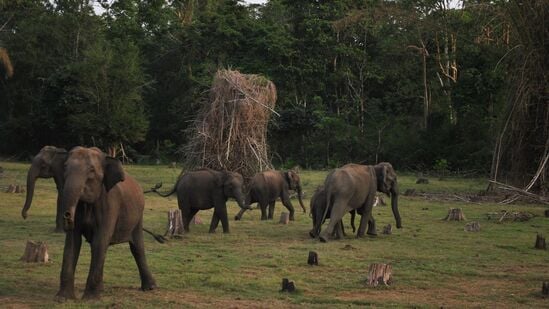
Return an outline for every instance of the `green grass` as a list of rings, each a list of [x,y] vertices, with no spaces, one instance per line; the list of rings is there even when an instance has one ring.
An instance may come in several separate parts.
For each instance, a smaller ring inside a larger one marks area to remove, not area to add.
[[[324,243],[309,238],[311,219],[300,211],[296,200],[296,221],[281,226],[275,221],[260,221],[258,209],[245,213],[242,221],[230,221],[231,233],[224,236],[219,226],[217,234],[208,234],[211,211],[198,212],[204,224],[191,226],[191,233],[165,244],[159,244],[146,234],[147,260],[160,288],[151,292],[141,292],[137,270],[127,244],[110,246],[105,265],[105,289],[100,301],[90,303],[79,300],[58,304],[52,300],[58,288],[64,238],[63,234],[53,234],[56,192],[53,180],[38,180],[34,201],[27,220],[19,217],[25,194],[0,193],[0,300],[3,306],[68,306],[177,307],[365,307],[538,307],[547,306],[547,300],[540,298],[541,282],[549,280],[549,252],[533,249],[536,232],[549,232],[549,220],[543,217],[544,207],[537,205],[515,205],[448,203],[401,196],[400,207],[404,228],[387,235],[357,239],[349,235],[343,240]],[[399,179],[402,193],[409,188],[431,192],[477,192],[485,188],[486,182],[482,179],[449,179],[442,181],[431,179],[429,185],[415,185],[415,177],[403,175]],[[145,226],[159,233],[165,232],[168,210],[177,207],[177,199],[146,195]],[[161,181],[165,184],[163,190],[169,190],[180,170],[162,166],[126,166],[127,171],[137,178],[145,189]],[[369,264],[378,262],[392,263],[395,283],[389,287],[369,288],[365,284]],[[20,261],[27,240],[47,241],[52,262],[45,264],[28,264]],[[503,209],[529,211],[539,216],[527,222],[498,223],[485,219],[484,214]],[[0,179],[0,189],[11,183],[24,184],[28,164],[0,162],[5,171]],[[468,220],[479,220],[482,230],[478,233],[463,232],[464,222],[445,222],[441,220],[451,207],[462,207]],[[76,273],[77,294],[82,296],[90,260],[89,247],[84,243]],[[301,176],[307,199],[324,179],[326,171],[302,171]],[[379,229],[388,223],[395,224],[389,207],[375,207],[374,212]],[[294,294],[278,293],[283,276],[295,282],[298,292]],[[320,266],[311,268],[306,263],[309,250],[318,251]],[[233,201],[228,206],[231,219],[239,209]],[[276,219],[284,208],[278,201],[275,212]],[[348,243],[354,250],[342,250]]]

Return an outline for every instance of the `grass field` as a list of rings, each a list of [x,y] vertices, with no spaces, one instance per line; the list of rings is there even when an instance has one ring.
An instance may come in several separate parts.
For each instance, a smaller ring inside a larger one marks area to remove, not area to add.
[[[343,240],[324,243],[308,238],[312,220],[300,211],[296,200],[296,221],[280,226],[276,221],[259,221],[260,210],[247,211],[241,222],[230,221],[231,233],[225,236],[219,226],[217,234],[208,234],[211,211],[198,212],[204,224],[191,226],[191,232],[182,238],[161,245],[145,234],[148,263],[159,286],[155,291],[141,293],[137,269],[127,244],[109,247],[105,266],[105,288],[101,300],[93,302],[73,301],[58,305],[53,299],[58,289],[64,239],[64,234],[54,234],[56,189],[52,179],[38,180],[34,201],[27,220],[21,218],[20,213],[25,195],[3,193],[9,183],[24,184],[28,164],[0,162],[5,171],[0,180],[0,307],[66,306],[131,307],[265,308],[292,307],[320,308],[349,307],[481,307],[485,308],[548,307],[549,301],[540,296],[542,281],[549,281],[549,252],[533,249],[537,231],[549,235],[549,219],[543,217],[544,206],[527,204],[506,205],[438,202],[416,197],[400,197],[400,210],[404,228],[387,235],[357,239],[349,235]],[[401,191],[412,188],[429,192],[478,192],[486,187],[483,179],[450,179],[442,181],[431,179],[429,185],[416,185],[414,176],[401,175],[399,179]],[[176,199],[147,195],[144,223],[147,228],[162,234],[166,230],[167,210],[177,208]],[[162,166],[126,166],[127,170],[147,189],[162,180],[165,190],[170,188],[180,171]],[[394,283],[390,287],[370,288],[365,285],[369,264],[378,262],[393,264]],[[20,261],[27,240],[47,241],[52,262],[45,264],[28,264]],[[527,211],[539,215],[528,222],[499,223],[486,219],[484,214],[502,209]],[[477,233],[464,232],[465,222],[446,222],[441,220],[451,207],[462,207],[468,221],[479,221],[483,230]],[[90,247],[84,244],[76,272],[77,295],[82,296],[89,267]],[[301,176],[307,197],[306,206],[315,187],[322,183],[327,171],[302,171]],[[375,207],[374,212],[379,229],[388,223],[395,224],[389,207]],[[280,285],[283,276],[295,282],[298,292],[294,294],[279,293]],[[314,267],[306,265],[309,250],[318,251],[320,266]],[[231,219],[239,208],[233,201],[228,206]],[[274,214],[276,220],[284,208],[279,201]],[[342,250],[349,244],[355,249]]]

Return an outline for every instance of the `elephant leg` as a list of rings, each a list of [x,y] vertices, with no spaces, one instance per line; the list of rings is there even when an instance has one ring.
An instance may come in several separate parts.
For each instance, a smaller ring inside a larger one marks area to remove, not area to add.
[[[132,241],[129,242],[129,246],[138,268],[140,276],[141,282],[141,288],[143,291],[156,289],[157,285],[149,269],[147,264],[145,255],[143,234],[142,227],[142,221],[134,230],[132,234]]]
[[[342,236],[347,236],[345,232],[343,220],[342,219],[340,223]]]
[[[56,295],[56,301],[63,301],[67,299],[75,299],[76,297],[74,291],[74,280],[75,270],[78,260],[81,247],[82,238],[81,234],[74,231],[66,233],[61,274],[60,277],[60,288]]]
[[[355,224],[356,210],[354,210],[350,212],[351,214],[351,225],[353,233],[355,233],[356,229]]]
[[[341,220],[342,218],[348,210],[347,205],[347,201],[337,201],[333,206],[331,211],[330,220],[328,226],[325,230],[320,233],[319,238],[322,242],[326,242],[329,238],[329,236],[333,233],[336,226]]]
[[[275,205],[276,201],[272,201],[268,203],[268,219],[273,219],[274,215],[274,213]]]
[[[368,229],[367,234],[373,236],[377,236],[377,232],[376,227],[375,220],[373,216],[374,215],[370,215],[370,220],[368,222]]]
[[[218,208],[217,211],[217,215],[222,224],[224,234],[225,233],[229,233],[229,227],[228,216],[227,211],[226,204],[224,204]]]
[[[332,232],[332,237],[334,237],[334,239],[341,239],[344,234],[345,236],[342,221],[342,220],[338,223],[337,223],[333,233]]]
[[[268,203],[264,201],[260,201],[259,204],[261,211],[261,220],[267,220],[267,209]]]
[[[294,208],[292,204],[291,203],[288,192],[283,192],[281,197],[283,205],[289,210],[289,220],[293,221],[295,220],[294,215]]]
[[[99,298],[100,293],[103,289],[103,276],[104,264],[106,256],[106,252],[108,247],[108,242],[106,238],[99,235],[95,235],[90,245],[91,247],[91,258],[89,274],[87,279],[86,286],[83,297],[83,299],[94,299]]]
[[[373,201],[374,203],[375,194],[370,194],[366,200],[365,204],[361,207],[364,209],[362,214],[360,223],[357,235],[357,237],[363,237],[367,226],[370,219],[373,219],[372,215]],[[374,224],[370,226],[368,230],[369,235],[373,228],[374,232],[375,230],[375,221]]]
[[[219,223],[220,218],[219,217],[217,211],[214,211],[211,221],[210,227],[209,229],[209,233],[215,233],[215,231]]]
[[[198,211],[198,209],[192,208],[190,209],[188,209],[185,213],[182,211],[181,210],[182,217],[182,221],[185,233],[189,232],[190,223]]]

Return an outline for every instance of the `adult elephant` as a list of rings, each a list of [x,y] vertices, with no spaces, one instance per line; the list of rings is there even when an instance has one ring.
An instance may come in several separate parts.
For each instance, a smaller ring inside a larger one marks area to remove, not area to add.
[[[27,181],[26,185],[27,189],[26,198],[21,214],[24,219],[26,219],[28,215],[28,211],[32,202],[35,188],[35,184],[38,178],[53,178],[55,182],[58,193],[57,199],[56,216],[56,223],[55,232],[63,232],[63,220],[62,197],[62,193],[64,182],[64,164],[67,157],[67,151],[64,149],[51,146],[44,146],[37,155],[33,158],[31,166],[28,171],[27,176]]]
[[[391,196],[392,211],[396,221],[397,229],[402,227],[400,215],[398,209],[398,189],[397,176],[391,164],[387,162],[383,162],[374,166],[355,164],[348,164],[340,168],[336,169],[328,175],[325,181],[326,193],[326,200],[328,205],[325,209],[322,219],[318,224],[322,224],[326,217],[329,210],[331,210],[331,218],[327,229],[320,233],[319,237],[321,241],[327,241],[329,237],[333,232],[336,225],[341,219],[345,213],[354,209],[362,215],[357,235],[363,238],[367,223],[368,225],[368,234],[376,235],[375,221],[372,215],[372,209],[376,191],[380,191]]]
[[[310,215],[312,219],[313,228],[308,234],[313,238],[317,237],[320,232],[320,227],[325,221],[321,221],[328,203],[326,201],[326,194],[325,187],[322,185],[316,189],[311,198],[310,203]],[[332,235],[338,239],[346,235],[344,229],[343,221],[341,220],[339,224],[337,224],[334,232]],[[350,211],[351,217],[350,221],[353,233],[356,231],[355,222],[356,210]],[[331,210],[328,211],[324,220],[330,218]]]
[[[65,165],[65,184],[63,190],[62,202],[64,211],[64,222],[63,226],[66,233],[62,267],[60,278],[60,288],[56,296],[59,301],[66,299],[75,298],[74,287],[74,274],[80,251],[82,236],[91,244],[91,263],[83,299],[98,298],[103,287],[103,270],[107,249],[109,245],[128,242],[132,254],[137,264],[141,280],[141,290],[153,290],[157,285],[147,265],[145,257],[142,228],[143,222],[144,196],[141,188],[134,178],[124,172],[120,161],[107,156],[97,148],[74,147],[69,153]]]
[[[220,221],[221,221],[224,233],[229,233],[229,227],[226,202],[229,198],[234,198],[242,209],[246,209],[245,199],[242,188],[244,184],[243,177],[239,173],[227,171],[217,171],[207,168],[197,170],[184,173],[178,180],[170,192],[163,194],[159,192],[155,188],[151,189],[158,194],[165,197],[177,192],[178,205],[180,209],[185,232],[189,232],[189,224],[191,220],[199,210],[204,210],[214,208],[214,211],[211,222],[209,232],[214,233]]]
[[[302,201],[302,189],[299,175],[294,171],[288,171],[284,172],[280,171],[270,170],[258,173],[251,179],[249,186],[249,191],[246,197],[246,205],[248,206],[254,203],[258,203],[261,210],[261,220],[273,219],[275,203],[277,198],[280,198],[283,204],[290,211],[289,219],[294,221],[294,208],[290,200],[289,190],[296,190],[299,202],[305,214],[306,210]],[[243,209],[235,216],[235,220],[240,220],[243,214],[246,209]],[[270,208],[267,216],[267,206]]]

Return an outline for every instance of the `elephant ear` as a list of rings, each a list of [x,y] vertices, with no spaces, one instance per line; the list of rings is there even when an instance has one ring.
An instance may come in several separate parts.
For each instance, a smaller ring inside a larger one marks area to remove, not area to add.
[[[387,193],[389,186],[387,182],[387,173],[388,167],[384,164],[379,164],[375,166],[375,168],[377,181],[378,191],[382,192]]]
[[[110,157],[106,157],[106,162],[104,172],[104,176],[103,180],[106,190],[109,191],[119,182],[124,181],[124,171],[122,165],[120,161],[114,158]]]
[[[283,173],[285,182],[287,183],[289,189],[293,188],[292,187],[292,185],[290,171],[287,171]]]

